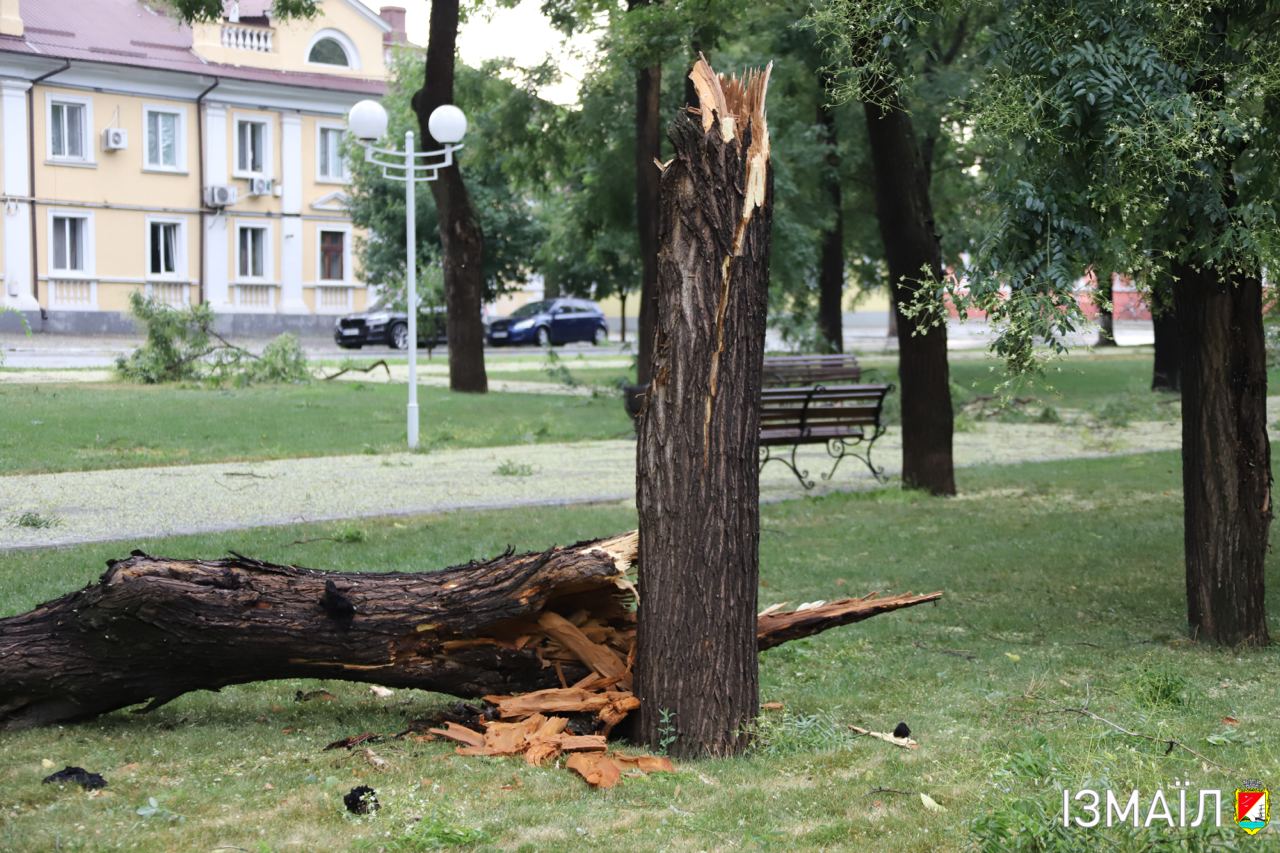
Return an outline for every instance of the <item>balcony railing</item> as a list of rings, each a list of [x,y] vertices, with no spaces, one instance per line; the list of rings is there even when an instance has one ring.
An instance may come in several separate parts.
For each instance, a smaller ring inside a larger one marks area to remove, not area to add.
[[[236,23],[227,23],[222,26],[221,35],[221,46],[233,49],[267,53],[273,51],[273,28],[252,26]]]
[[[49,307],[54,309],[75,310],[96,310],[97,304],[96,281],[88,279],[78,279],[59,277],[47,279],[49,287]]]

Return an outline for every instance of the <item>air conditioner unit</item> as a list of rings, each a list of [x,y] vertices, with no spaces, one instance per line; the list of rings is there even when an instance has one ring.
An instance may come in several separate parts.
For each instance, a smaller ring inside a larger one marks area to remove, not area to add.
[[[102,133],[102,147],[104,151],[125,150],[128,146],[128,135],[127,130],[120,128],[105,128]]]
[[[225,207],[236,203],[238,195],[236,187],[224,185],[213,185],[205,188],[204,198],[207,206],[217,208]]]
[[[251,178],[249,181],[249,194],[252,196],[272,195],[273,187],[273,180],[268,178]]]

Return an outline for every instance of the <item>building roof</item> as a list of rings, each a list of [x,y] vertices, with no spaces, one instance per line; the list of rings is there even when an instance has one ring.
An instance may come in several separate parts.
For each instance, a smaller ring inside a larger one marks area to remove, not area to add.
[[[0,51],[37,55],[55,59],[77,60],[189,73],[198,75],[378,95],[386,90],[382,81],[319,73],[285,71],[205,61],[194,52],[191,28],[137,0],[26,0],[20,5],[25,31],[23,37],[0,36]]]

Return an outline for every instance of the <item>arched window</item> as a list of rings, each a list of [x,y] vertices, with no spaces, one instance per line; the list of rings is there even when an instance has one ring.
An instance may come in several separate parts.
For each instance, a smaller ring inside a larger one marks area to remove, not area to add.
[[[358,70],[361,65],[359,53],[354,43],[343,33],[335,29],[325,29],[316,33],[312,38],[307,49],[307,60],[309,64],[346,68]]]
[[[309,62],[321,64],[349,67],[350,63],[344,48],[335,38],[322,38],[313,45],[308,58]]]

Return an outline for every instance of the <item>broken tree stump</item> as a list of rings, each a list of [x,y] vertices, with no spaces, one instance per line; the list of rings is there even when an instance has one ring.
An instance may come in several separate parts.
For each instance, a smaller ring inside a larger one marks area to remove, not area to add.
[[[635,570],[639,536],[632,532],[537,553],[506,553],[487,561],[423,573],[340,573],[269,564],[238,555],[222,560],[178,560],[142,554],[111,563],[99,582],[0,622],[0,729],[16,729],[85,719],[145,702],[150,711],[186,692],[281,678],[327,678],[437,691],[467,698],[518,694],[575,684],[594,673],[617,684],[630,675],[601,673],[631,659],[635,628]],[[760,618],[759,643],[761,648],[881,612],[937,599],[939,594],[833,603],[801,612],[802,625],[777,612]]]
[[[772,172],[765,102],[771,66],[740,78],[719,75],[700,57],[690,75],[699,105],[682,110],[668,128],[675,159],[661,167],[658,322],[637,446],[637,497],[643,565],[635,685],[642,702],[637,733],[651,748],[663,745],[679,757],[734,755],[748,745],[747,729],[758,712],[758,673],[755,625],[759,568],[759,472],[757,455],[771,237]]]

